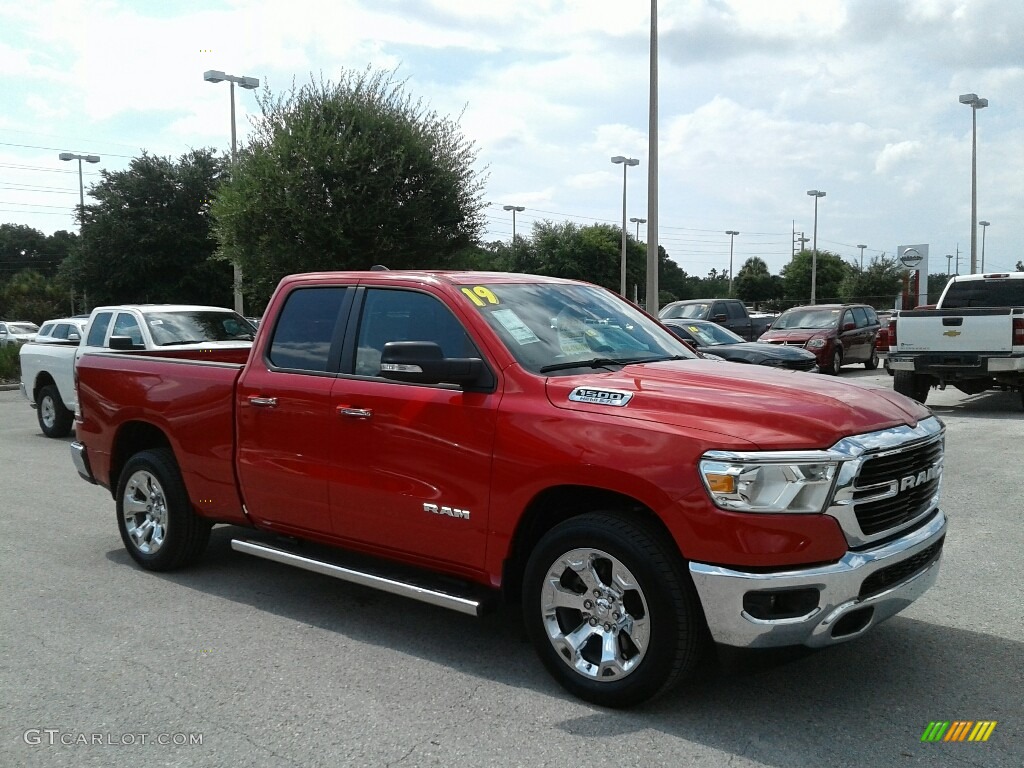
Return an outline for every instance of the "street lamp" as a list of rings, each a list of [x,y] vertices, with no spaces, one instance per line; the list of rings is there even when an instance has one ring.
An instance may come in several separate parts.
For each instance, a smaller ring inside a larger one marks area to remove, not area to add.
[[[83,160],[89,163],[96,163],[100,162],[100,157],[96,155],[85,155],[66,152],[59,153],[59,160],[66,161],[78,160],[78,166],[80,185],[80,226],[84,215],[84,189],[82,167]]]
[[[980,271],[984,274],[985,250],[985,234],[988,226],[990,226],[990,222],[982,220],[984,221],[978,221],[978,225],[982,227],[982,239],[981,260],[981,264]]]
[[[860,268],[863,272],[863,265],[864,251],[868,245],[862,244],[856,245],[860,250]]]
[[[232,163],[236,160],[236,130],[234,89],[236,83],[243,89],[253,90],[259,86],[259,79],[253,77],[228,75],[221,71],[209,70],[204,73],[204,81],[214,83],[225,81],[230,82],[230,99]],[[239,314],[243,314],[243,300],[241,288],[242,282],[242,274],[240,266],[236,261],[233,265],[234,279],[234,309]]]
[[[516,233],[516,213],[521,212],[525,210],[525,206],[504,205],[503,210],[512,212],[513,234],[512,241],[513,249],[515,245]]]
[[[977,221],[977,177],[976,173],[977,159],[977,133],[976,126],[977,110],[988,106],[988,99],[979,97],[973,93],[959,95],[959,102],[968,105],[972,108],[972,208],[971,231],[971,275],[977,271],[977,245],[976,241]]]
[[[622,156],[613,156],[610,161],[615,164],[623,164],[622,222],[621,256],[620,265],[620,295],[626,297],[626,250],[627,246],[626,235],[626,172],[628,167],[639,165],[639,160]]]
[[[632,222],[636,223],[636,240],[639,241],[639,225],[648,223],[646,218],[631,217],[629,220]]]
[[[738,231],[729,230],[724,233],[730,236],[730,249],[729,272],[729,297],[733,297],[733,251],[734,237],[740,234]]]
[[[824,191],[814,190],[808,190],[807,195],[814,197],[814,219],[813,242],[812,270],[811,281],[811,290],[810,305],[816,304],[816,269],[818,252],[816,243],[817,227],[818,199],[827,195]]]
[[[947,262],[947,277],[951,276],[951,271],[952,267],[951,267],[953,256],[952,254],[946,254]]]

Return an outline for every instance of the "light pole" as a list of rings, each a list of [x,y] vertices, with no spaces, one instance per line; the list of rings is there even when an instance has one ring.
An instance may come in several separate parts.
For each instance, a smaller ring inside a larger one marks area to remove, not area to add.
[[[639,243],[639,228],[640,224],[646,224],[648,219],[644,218],[632,217],[628,221],[636,223],[636,239]]]
[[[982,227],[982,243],[981,254],[980,271],[984,273],[985,253],[985,234],[988,226],[990,226],[990,221],[978,221],[978,225]]]
[[[856,245],[860,250],[860,268],[863,272],[863,265],[864,251],[868,245],[862,244]]]
[[[215,83],[226,81],[230,83],[231,148],[232,165],[236,158],[236,129],[234,89],[236,82],[241,88],[252,90],[259,86],[259,79],[253,77],[228,75],[221,71],[213,70],[204,71],[204,81]],[[234,279],[234,309],[239,314],[243,314],[242,273],[240,266],[236,261],[233,265]]]
[[[953,255],[951,254],[946,254],[947,262],[947,277],[951,276],[951,266]]]
[[[623,164],[622,220],[621,256],[620,265],[620,295],[626,298],[626,250],[627,246],[626,223],[626,174],[628,167],[639,165],[639,160],[622,156],[613,156],[610,161],[614,164]]]
[[[96,155],[86,155],[67,152],[63,152],[59,154],[59,160],[66,161],[78,160],[78,167],[80,186],[80,226],[84,213],[84,190],[82,164],[83,160],[89,163],[96,163],[100,162],[100,157]]]
[[[977,244],[976,240],[977,222],[977,132],[976,125],[977,111],[988,106],[988,99],[979,97],[973,93],[959,95],[959,102],[968,105],[972,108],[972,199],[971,240],[971,275],[977,271]]]
[[[733,297],[733,251],[734,237],[740,234],[738,231],[732,230],[728,230],[724,233],[730,236],[730,249],[729,272],[729,297]]]
[[[525,210],[525,206],[504,205],[503,210],[512,212],[512,221],[513,227],[512,242],[513,248],[515,247],[516,233],[516,213],[521,212]]]
[[[817,257],[818,253],[816,241],[817,233],[818,203],[818,199],[827,195],[824,191],[814,190],[808,190],[807,195],[814,197],[814,218],[813,241],[812,269],[811,282],[811,290],[810,305],[816,304],[816,273]]]

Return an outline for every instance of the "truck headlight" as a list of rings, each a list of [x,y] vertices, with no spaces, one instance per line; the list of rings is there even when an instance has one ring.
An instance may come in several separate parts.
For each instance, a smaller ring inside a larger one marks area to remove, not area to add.
[[[732,511],[770,513],[822,513],[830,499],[839,464],[835,457],[816,452],[786,453],[736,453],[713,451],[706,454],[699,463],[701,478],[711,498],[718,507]]]
[[[826,344],[826,339],[822,338],[815,338],[808,341],[806,345],[807,348],[823,348]]]

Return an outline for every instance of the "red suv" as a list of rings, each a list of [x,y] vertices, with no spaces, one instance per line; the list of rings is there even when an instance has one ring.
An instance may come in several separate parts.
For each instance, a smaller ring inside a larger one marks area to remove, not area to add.
[[[803,347],[815,354],[820,370],[837,375],[842,365],[852,363],[863,363],[868,370],[874,370],[878,364],[878,356],[875,344],[876,336],[880,328],[879,319],[873,307],[862,304],[831,304],[795,307],[782,313],[759,339],[763,342]]]

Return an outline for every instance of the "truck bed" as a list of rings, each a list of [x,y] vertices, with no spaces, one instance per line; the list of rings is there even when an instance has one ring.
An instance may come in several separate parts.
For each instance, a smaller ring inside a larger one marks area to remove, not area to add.
[[[1011,308],[966,308],[904,311],[899,314],[897,339],[899,352],[931,351],[936,353],[983,352],[991,354],[1010,354],[1012,350]]]
[[[77,421],[78,438],[88,440],[91,469],[98,483],[115,492],[121,467],[133,452],[136,436],[157,427],[168,437],[197,513],[214,520],[245,522],[234,468],[235,432],[234,388],[248,349],[220,349],[216,350],[185,350],[138,353],[93,353],[82,356],[77,363],[79,401],[91,410],[86,419]]]

